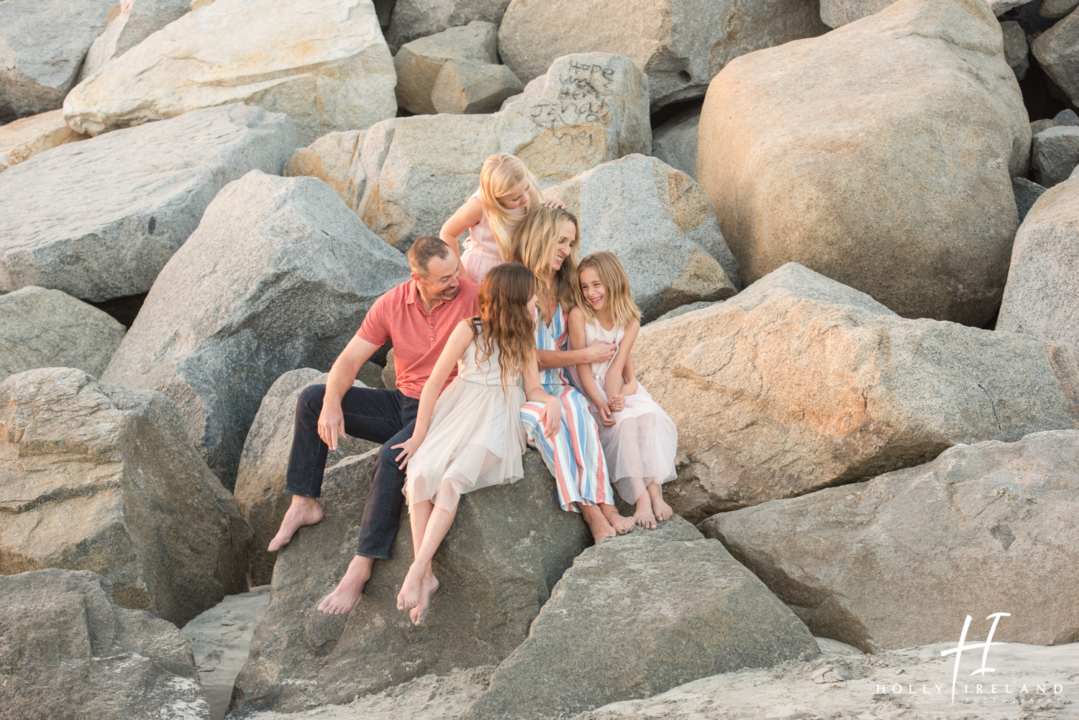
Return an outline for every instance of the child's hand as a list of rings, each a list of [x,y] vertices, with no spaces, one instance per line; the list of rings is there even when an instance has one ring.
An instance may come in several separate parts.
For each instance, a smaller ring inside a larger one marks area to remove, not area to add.
[[[607,403],[600,402],[596,404],[600,418],[602,424],[607,427],[613,426],[615,424],[615,420],[611,417],[612,411]]]
[[[415,454],[422,442],[413,436],[403,443],[392,446],[392,449],[402,448],[402,450],[395,459],[395,462],[400,461],[399,469],[405,469],[409,460]]]
[[[545,404],[543,417],[540,419],[543,424],[545,437],[551,438],[560,430],[561,414],[561,406],[557,399],[552,397]]]
[[[622,412],[625,408],[625,398],[621,395],[615,395],[610,398],[608,404],[609,407],[612,412]]]
[[[553,197],[544,201],[543,206],[550,208],[566,209],[565,205],[558,197]]]

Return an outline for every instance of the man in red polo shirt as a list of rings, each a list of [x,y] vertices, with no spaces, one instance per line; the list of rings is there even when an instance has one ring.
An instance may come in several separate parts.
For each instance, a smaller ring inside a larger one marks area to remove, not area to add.
[[[351,436],[382,443],[362,519],[357,553],[337,588],[320,603],[318,610],[328,614],[346,614],[352,610],[369,578],[374,559],[387,559],[399,525],[405,473],[395,460],[400,451],[391,449],[412,437],[421,391],[450,334],[461,320],[478,314],[476,284],[458,277],[458,262],[445,242],[430,235],[416,239],[408,254],[412,278],[381,296],[369,310],[360,328],[333,365],[326,384],[306,387],[299,398],[285,492],[294,495],[280,529],[268,547],[271,552],[283,547],[300,527],[320,522],[324,513],[318,503],[328,451],[336,449],[339,437]],[[353,388],[353,383],[362,364],[388,340],[393,342],[397,389]],[[457,375],[454,369],[446,384]]]

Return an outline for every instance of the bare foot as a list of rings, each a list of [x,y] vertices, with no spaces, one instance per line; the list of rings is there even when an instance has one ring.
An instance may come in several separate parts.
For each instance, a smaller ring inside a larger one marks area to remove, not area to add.
[[[582,514],[592,533],[595,542],[597,543],[605,539],[615,537],[617,533],[597,506],[581,506]]]
[[[635,518],[625,517],[621,516],[614,505],[607,505],[605,504],[600,506],[602,512],[608,522],[615,530],[619,535],[623,535],[631,531],[635,527],[636,523]]]
[[[638,526],[647,529],[656,529],[657,525],[650,498],[648,492],[642,492],[637,500],[635,512],[633,518]]]
[[[653,511],[657,520],[662,522],[671,518],[673,514],[673,509],[663,500],[661,488],[654,482],[649,484],[647,489]]]
[[[403,611],[410,611],[418,606],[422,595],[423,580],[426,574],[426,570],[418,567],[415,561],[411,565],[397,597],[397,609]]]
[[[323,517],[323,512],[317,499],[298,495],[293,495],[290,506],[283,519],[279,531],[268,545],[268,551],[274,552],[288,544],[295,533],[301,526],[317,524]]]
[[[425,619],[429,606],[430,598],[439,587],[439,582],[429,570],[424,576],[421,585],[420,600],[416,607],[410,609],[410,618],[413,624],[417,626],[422,625]]]
[[[344,576],[334,590],[321,601],[317,608],[320,612],[330,615],[341,615],[350,613],[358,601],[366,583],[370,577],[374,559],[357,555],[352,559]]]

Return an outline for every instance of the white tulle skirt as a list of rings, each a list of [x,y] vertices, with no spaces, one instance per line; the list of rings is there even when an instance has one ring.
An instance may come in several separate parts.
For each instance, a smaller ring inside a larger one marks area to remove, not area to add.
[[[523,477],[522,456],[526,448],[525,434],[519,418],[519,411],[526,399],[523,391],[518,384],[509,385],[505,393],[500,385],[490,386],[469,382],[458,377],[449,385],[436,402],[427,436],[407,465],[404,491],[408,505],[430,500],[443,509],[452,510],[456,505],[460,495],[482,488],[516,481]]]
[[[651,481],[659,485],[676,478],[677,428],[665,411],[658,405],[640,383],[634,395],[625,396],[625,410],[613,414],[615,425],[608,427],[603,425],[597,411],[593,415],[596,421],[612,484],[624,501],[633,504]],[[596,379],[597,388],[605,403],[607,398],[603,379]]]

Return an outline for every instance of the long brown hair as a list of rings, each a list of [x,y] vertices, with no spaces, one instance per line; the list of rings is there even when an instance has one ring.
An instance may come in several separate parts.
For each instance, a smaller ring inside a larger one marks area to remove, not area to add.
[[[564,209],[541,206],[532,210],[520,227],[513,245],[513,261],[523,265],[535,274],[540,288],[547,297],[554,294],[565,313],[578,303],[579,287],[577,269],[580,241],[580,228],[576,216]],[[576,229],[571,253],[565,259],[551,282],[546,280],[566,221],[571,221]],[[539,310],[541,317],[544,313],[542,306]],[[552,319],[544,317],[547,323]]]
[[[499,362],[503,392],[507,391],[508,378],[522,374],[536,352],[535,325],[527,307],[529,301],[536,292],[536,277],[531,270],[517,263],[503,263],[491,269],[485,277],[478,291],[479,315],[473,318],[472,327],[477,346],[477,360],[482,361],[490,357],[497,347],[499,354]]]
[[[606,289],[605,304],[611,316],[615,326],[626,328],[635,320],[640,320],[641,314],[632,298],[629,280],[623,265],[613,253],[606,251],[601,251],[589,255],[582,259],[577,269],[578,275],[588,268],[595,270]],[[581,294],[579,305],[587,318],[594,318],[596,313],[591,304]]]

